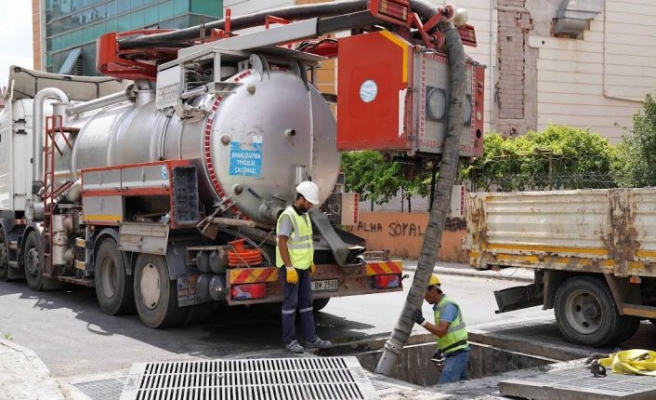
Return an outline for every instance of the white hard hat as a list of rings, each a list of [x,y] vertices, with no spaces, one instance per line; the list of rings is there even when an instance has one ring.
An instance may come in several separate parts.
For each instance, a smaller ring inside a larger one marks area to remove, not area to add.
[[[305,199],[314,205],[318,205],[320,201],[319,200],[319,187],[313,182],[309,181],[305,181],[297,185],[296,189],[297,193],[301,194]]]

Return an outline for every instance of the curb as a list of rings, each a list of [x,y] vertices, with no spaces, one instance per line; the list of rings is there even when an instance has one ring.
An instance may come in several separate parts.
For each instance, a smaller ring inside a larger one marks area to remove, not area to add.
[[[0,389],[4,395],[9,395],[8,398],[21,399],[60,400],[66,400],[59,386],[51,375],[49,370],[40,358],[32,351],[5,339],[0,339]]]

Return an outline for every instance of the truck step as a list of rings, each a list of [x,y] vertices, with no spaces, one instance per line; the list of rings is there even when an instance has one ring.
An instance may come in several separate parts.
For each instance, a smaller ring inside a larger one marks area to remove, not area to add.
[[[83,261],[79,260],[75,260],[75,267],[76,269],[85,270],[86,268],[86,263]]]
[[[12,250],[17,251],[18,249],[18,245],[17,241],[9,241],[9,249]]]
[[[86,240],[82,238],[76,238],[75,243],[76,243],[76,247],[81,248],[85,248],[86,246]]]
[[[93,279],[79,278],[64,276],[60,276],[56,278],[56,279],[63,282],[76,284],[88,287],[94,287],[94,281]]]
[[[8,265],[10,268],[14,268],[18,269],[19,267],[18,261],[8,261]]]

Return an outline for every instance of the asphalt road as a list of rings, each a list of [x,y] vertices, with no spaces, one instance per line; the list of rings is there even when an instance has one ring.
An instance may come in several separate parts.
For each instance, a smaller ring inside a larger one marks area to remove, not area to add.
[[[54,376],[59,378],[108,373],[126,373],[134,362],[186,359],[234,357],[281,349],[279,313],[241,308],[223,308],[216,310],[210,322],[175,329],[155,330],[143,326],[137,316],[111,317],[99,311],[93,289],[72,286],[59,290],[47,292],[33,292],[22,282],[0,282],[0,335],[32,350],[43,360]],[[337,343],[368,338],[387,337],[399,317],[405,298],[405,292],[332,299],[326,308],[316,316],[319,334]],[[445,291],[462,305],[469,326],[503,320],[508,321],[551,314],[536,308],[496,316],[493,291],[513,286],[519,283],[502,280],[445,275],[441,277]],[[424,304],[424,314],[429,317],[431,311],[428,305]],[[415,327],[417,332],[424,332],[422,328]]]

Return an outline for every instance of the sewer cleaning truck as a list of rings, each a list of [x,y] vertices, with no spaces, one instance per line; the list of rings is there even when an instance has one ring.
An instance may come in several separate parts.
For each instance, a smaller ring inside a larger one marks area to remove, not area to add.
[[[0,115],[0,280],[25,279],[32,290],[43,290],[67,283],[94,287],[101,310],[112,315],[137,312],[144,325],[155,328],[180,325],[205,304],[218,302],[233,306],[281,302],[283,293],[275,264],[276,218],[295,197],[295,186],[310,179],[320,187],[321,209],[310,213],[313,226],[316,271],[311,278],[316,310],[325,306],[331,297],[401,291],[402,265],[385,257],[371,258],[364,240],[339,228],[357,223],[358,197],[344,191],[340,171],[341,150],[373,149],[420,164],[438,159],[447,122],[445,113],[448,90],[448,63],[442,48],[445,39],[435,28],[440,21],[457,17],[453,6],[438,8],[422,1],[381,1],[354,1],[285,8],[226,19],[178,31],[138,31],[106,34],[97,40],[96,66],[102,77],[85,77],[47,73],[13,66]],[[483,68],[472,61],[468,63],[467,116],[460,124],[464,157],[482,154]],[[318,91],[315,81],[320,63],[327,58],[339,58],[338,96]],[[458,30],[463,41],[475,45],[474,28],[464,23]],[[353,34],[335,39],[325,35],[349,30]],[[331,102],[341,111],[338,123],[331,110]]]
[[[653,188],[638,189],[570,190],[558,191],[498,193],[470,193],[466,199],[469,261],[471,267],[482,270],[502,270],[506,268],[526,268],[534,271],[534,282],[529,285],[510,288],[494,292],[500,313],[540,305],[545,309],[554,309],[558,328],[570,342],[592,346],[614,345],[631,337],[637,330],[642,319],[656,322],[656,192]]]

